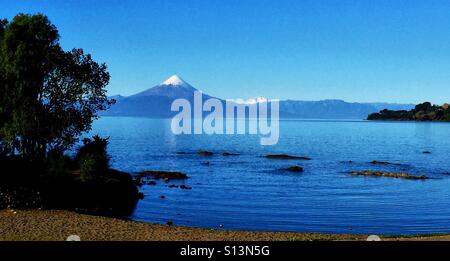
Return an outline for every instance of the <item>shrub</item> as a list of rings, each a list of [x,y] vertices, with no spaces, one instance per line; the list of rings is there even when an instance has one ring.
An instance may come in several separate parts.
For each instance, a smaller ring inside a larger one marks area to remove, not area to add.
[[[76,168],[73,159],[66,155],[62,151],[58,150],[53,150],[48,153],[47,158],[47,169],[46,173],[49,178],[64,178],[68,176],[71,170],[73,170]]]
[[[75,158],[76,162],[79,164],[80,170],[80,177],[82,181],[87,181],[91,180],[96,179],[107,174],[109,167],[109,157],[107,151],[108,139],[104,139],[98,136],[94,136],[93,139],[83,139],[84,146],[80,147],[77,154]]]

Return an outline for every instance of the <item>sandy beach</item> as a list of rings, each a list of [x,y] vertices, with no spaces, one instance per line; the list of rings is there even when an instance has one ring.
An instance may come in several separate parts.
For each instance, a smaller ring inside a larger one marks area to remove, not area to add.
[[[307,233],[247,231],[219,230],[163,225],[130,221],[112,218],[86,215],[68,211],[52,210],[1,210],[0,215],[0,241],[33,241],[37,240],[52,241],[61,241],[72,235],[77,235],[84,241],[191,241],[263,241],[324,240],[366,240],[367,235],[331,234]],[[432,235],[428,236],[404,237],[380,237],[384,240],[450,240],[450,235]]]

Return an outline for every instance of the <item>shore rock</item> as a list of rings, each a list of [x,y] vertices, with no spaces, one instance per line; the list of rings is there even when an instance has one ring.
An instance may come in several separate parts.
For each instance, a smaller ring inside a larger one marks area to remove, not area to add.
[[[405,173],[392,173],[388,172],[372,171],[364,171],[360,172],[355,171],[350,173],[350,174],[355,175],[368,176],[387,177],[397,178],[410,179],[421,180],[428,179],[428,177],[423,175],[420,176],[412,175]]]
[[[154,179],[164,179],[168,180],[173,179],[185,179],[190,178],[185,174],[180,172],[160,171],[142,171],[144,172],[140,172],[139,175],[141,177],[150,177]]]
[[[295,159],[304,160],[311,160],[311,158],[302,156],[295,156],[284,154],[268,154],[260,157],[271,159],[280,159],[291,160]]]

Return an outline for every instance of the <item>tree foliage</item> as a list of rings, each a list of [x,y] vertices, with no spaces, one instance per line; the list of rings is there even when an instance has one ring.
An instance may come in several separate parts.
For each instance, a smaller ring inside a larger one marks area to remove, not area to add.
[[[432,110],[433,108],[432,104],[429,102],[425,102],[420,104],[419,104],[415,106],[415,111],[417,112],[421,111],[428,112]]]
[[[25,158],[42,159],[49,150],[65,150],[75,143],[83,132],[90,130],[92,122],[97,116],[98,111],[105,110],[111,105],[112,101],[107,98],[105,86],[109,83],[110,76],[105,64],[99,64],[92,59],[91,55],[84,53],[82,49],[74,49],[70,51],[64,51],[59,44],[59,35],[55,26],[43,14],[34,15],[18,14],[11,22],[1,21],[0,27],[0,152],[4,155],[12,155],[16,153]]]

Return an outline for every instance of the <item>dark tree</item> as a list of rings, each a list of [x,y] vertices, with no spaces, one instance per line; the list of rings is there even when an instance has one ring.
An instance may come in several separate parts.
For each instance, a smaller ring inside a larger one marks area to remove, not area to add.
[[[450,107],[445,109],[443,119],[446,121],[450,121]]]
[[[419,104],[415,106],[415,111],[417,112],[421,111],[428,112],[432,111],[433,107],[431,103],[429,102],[425,102],[420,104]]]
[[[10,23],[2,21],[0,29],[0,94],[0,129],[1,151],[5,154],[13,155],[17,150],[21,156],[29,159],[42,159],[50,149],[65,150],[75,143],[83,132],[90,130],[92,122],[97,116],[97,112],[108,108],[112,101],[108,100],[105,88],[109,81],[110,77],[105,64],[97,64],[89,54],[84,54],[82,49],[76,49],[66,52],[59,46],[59,35],[55,26],[51,24],[47,17],[41,14],[35,15],[18,14]]]
[[[4,66],[4,62],[3,61],[2,56],[0,56],[0,130],[1,130],[7,118],[7,114],[3,105],[5,103],[6,97],[4,94],[5,88],[5,82],[3,70]],[[7,24],[7,20],[0,20],[0,44],[2,41],[5,29]],[[0,133],[0,156],[4,155],[7,153],[4,149],[5,146],[3,136],[1,132]]]

